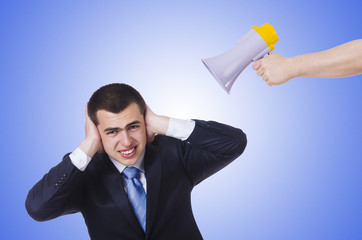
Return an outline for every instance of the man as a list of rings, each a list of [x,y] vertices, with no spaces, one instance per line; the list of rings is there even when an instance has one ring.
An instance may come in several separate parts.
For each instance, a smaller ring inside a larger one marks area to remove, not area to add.
[[[35,220],[44,221],[69,213],[81,212],[87,225],[92,240],[135,239],[175,240],[180,239],[202,239],[192,213],[190,196],[192,188],[206,178],[221,169],[242,154],[246,145],[246,136],[241,130],[215,122],[178,120],[155,114],[148,108],[140,94],[133,88],[125,84],[112,84],[101,87],[93,94],[87,106],[85,127],[86,137],[75,151],[66,155],[60,163],[49,171],[29,192],[26,201],[26,209]]]

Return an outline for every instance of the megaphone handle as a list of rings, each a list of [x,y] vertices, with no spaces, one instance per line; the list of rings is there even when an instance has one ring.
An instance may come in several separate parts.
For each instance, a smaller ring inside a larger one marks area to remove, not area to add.
[[[253,62],[254,62],[260,59],[266,55],[270,52],[271,52],[270,48],[268,47],[267,47],[262,51],[257,55],[257,56],[253,58]]]

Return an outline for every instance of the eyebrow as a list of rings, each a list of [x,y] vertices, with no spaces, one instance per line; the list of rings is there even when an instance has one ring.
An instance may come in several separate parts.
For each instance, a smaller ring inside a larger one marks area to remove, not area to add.
[[[113,131],[122,130],[122,128],[116,127],[111,127],[107,128],[103,131],[106,132]],[[133,125],[138,124],[140,124],[140,121],[136,120],[137,121],[134,121],[130,123],[129,123],[124,127],[126,128]]]

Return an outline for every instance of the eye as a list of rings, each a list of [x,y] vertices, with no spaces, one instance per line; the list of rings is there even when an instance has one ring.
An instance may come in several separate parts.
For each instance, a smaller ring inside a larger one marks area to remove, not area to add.
[[[140,127],[138,126],[140,125],[131,125],[131,127],[130,125],[128,129],[130,130],[134,130]]]
[[[116,131],[114,130],[107,132],[106,135],[112,135],[116,133]]]

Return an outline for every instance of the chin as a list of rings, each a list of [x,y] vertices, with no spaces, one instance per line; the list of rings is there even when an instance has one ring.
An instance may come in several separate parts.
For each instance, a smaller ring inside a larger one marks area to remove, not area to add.
[[[117,161],[126,166],[128,166],[132,165],[136,163],[139,157],[140,156],[134,156],[131,158],[115,158]]]
[[[129,159],[121,161],[119,162],[126,166],[130,166],[135,164],[137,161],[135,160],[127,160]]]

